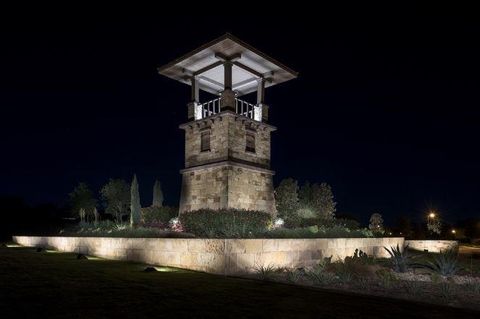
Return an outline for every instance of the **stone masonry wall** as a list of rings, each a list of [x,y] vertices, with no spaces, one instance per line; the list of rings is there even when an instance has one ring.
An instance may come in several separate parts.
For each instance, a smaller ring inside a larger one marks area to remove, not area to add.
[[[276,214],[272,176],[274,172],[268,170],[270,163],[270,134],[275,128],[267,124],[255,121],[231,112],[223,112],[208,118],[191,122],[181,125],[181,128],[185,130],[185,163],[186,169],[181,171],[182,175],[182,184],[180,204],[180,213],[205,208],[213,209],[232,208],[267,211],[272,214]],[[210,132],[210,150],[201,152],[201,138],[202,132]],[[255,152],[246,151],[246,137],[247,133],[255,135]]]
[[[270,133],[274,128],[269,125],[251,120],[231,113],[226,112],[210,117],[206,119],[188,123],[181,126],[185,131],[185,168],[216,162],[228,160],[247,162],[266,168],[270,167]],[[255,135],[255,153],[250,152],[246,152],[246,134],[247,130]],[[206,131],[210,133],[210,151],[201,152],[201,133]]]
[[[231,275],[249,272],[255,272],[259,267],[266,266],[294,268],[315,266],[324,258],[332,256],[332,260],[338,260],[353,255],[356,248],[376,257],[389,257],[384,248],[398,245],[403,248],[404,238],[340,238],[318,239],[192,239],[170,238],[116,238],[94,237],[54,237],[14,236],[13,241],[23,246],[51,248],[61,251],[80,253],[111,259],[135,261],[153,265],[169,266],[218,274]]]
[[[232,167],[229,169],[228,200],[228,206],[241,209],[265,211],[275,215],[276,213],[276,209],[274,195],[273,179],[271,173],[261,172],[240,167]]]
[[[228,183],[229,175],[228,166],[217,166],[182,172],[182,185],[179,210],[180,213],[187,211],[197,210],[203,208],[215,209],[216,210],[228,207]]]
[[[405,245],[408,244],[410,249],[437,253],[449,249],[458,247],[458,242],[454,240],[405,240]]]
[[[188,169],[182,172],[182,187],[179,211],[182,212],[206,208],[213,209],[230,208],[265,211],[272,214],[276,214],[272,176],[272,172],[265,170],[261,170],[234,163],[224,163],[224,164],[205,166],[193,169]]]

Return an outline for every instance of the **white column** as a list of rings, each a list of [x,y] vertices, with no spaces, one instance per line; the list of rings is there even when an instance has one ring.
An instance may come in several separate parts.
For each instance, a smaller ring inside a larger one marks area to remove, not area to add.
[[[265,87],[265,80],[264,78],[260,78],[256,81],[258,81],[257,92],[257,105],[260,105],[264,103]]]
[[[262,113],[264,100],[265,86],[265,80],[264,78],[260,78],[256,81],[258,82],[257,91],[257,103],[254,107],[254,120],[261,122],[262,120]]]
[[[191,79],[191,101],[194,102],[198,103],[199,101],[199,93],[198,78],[195,76],[194,75]]]

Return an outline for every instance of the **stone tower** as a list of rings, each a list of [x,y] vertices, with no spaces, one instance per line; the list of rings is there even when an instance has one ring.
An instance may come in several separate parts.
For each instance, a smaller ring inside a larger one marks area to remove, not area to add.
[[[272,214],[276,214],[272,176],[275,174],[270,169],[271,134],[276,128],[268,123],[268,107],[264,102],[265,88],[295,78],[297,73],[231,35],[225,35],[160,68],[159,73],[176,80],[191,85],[191,101],[188,105],[188,122],[179,126],[185,131],[185,169],[181,170],[182,184],[180,203],[180,213],[205,208],[215,209],[230,208],[265,211]],[[201,90],[219,96],[207,102],[200,102],[199,94]],[[239,97],[256,92],[256,103],[249,103]]]

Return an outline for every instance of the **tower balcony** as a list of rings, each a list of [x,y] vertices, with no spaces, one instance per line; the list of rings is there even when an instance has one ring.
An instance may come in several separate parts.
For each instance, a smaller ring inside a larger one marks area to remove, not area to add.
[[[235,113],[253,120],[261,122],[262,120],[262,105],[253,104],[237,98],[235,98]],[[194,116],[195,120],[205,119],[221,112],[221,98],[217,98],[203,103],[196,103],[195,108]]]

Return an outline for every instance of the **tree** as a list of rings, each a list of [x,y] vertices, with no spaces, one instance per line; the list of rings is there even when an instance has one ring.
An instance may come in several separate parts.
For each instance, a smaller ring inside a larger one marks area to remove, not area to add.
[[[442,226],[441,220],[437,217],[433,218],[429,218],[427,224],[427,230],[433,235],[439,235],[441,234]]]
[[[94,220],[94,224],[97,225],[100,220],[100,216],[96,207],[95,207],[93,211]]]
[[[335,215],[336,207],[336,203],[334,199],[333,193],[331,189],[331,186],[326,183],[322,183],[319,185],[315,183],[312,187],[312,207],[314,211],[316,211],[318,217],[327,220],[334,219]]]
[[[299,200],[297,212],[300,218],[304,219],[317,218],[317,213],[313,206],[313,189],[311,184],[307,181],[306,183],[299,188],[299,192],[298,194]]]
[[[163,205],[164,198],[162,190],[160,181],[156,180],[154,184],[153,191],[153,199],[152,206],[157,207],[162,207]]]
[[[85,221],[85,216],[89,216],[93,214],[93,210],[94,210],[97,204],[97,200],[94,198],[93,193],[89,188],[87,184],[83,183],[79,183],[69,195],[70,204],[72,208],[72,212],[76,215],[78,214],[81,220],[81,221]]]
[[[311,209],[312,207],[313,195],[311,183],[307,181],[299,189],[299,196],[298,194],[299,200],[299,206],[304,209],[309,208]]]
[[[299,213],[304,218],[318,218],[327,220],[331,220],[335,217],[334,213],[336,210],[336,204],[331,188],[327,183],[313,184],[313,185],[307,182],[301,187],[299,194],[299,206],[300,208]]]
[[[110,179],[108,183],[101,188],[101,194],[106,203],[106,213],[110,214],[114,216],[117,222],[121,223],[124,215],[128,214],[130,203],[130,188],[128,184],[124,180],[120,179]]]
[[[137,179],[136,174],[135,174],[133,178],[130,190],[131,190],[130,212],[130,224],[133,228],[133,226],[137,226],[140,222],[141,216],[141,206],[140,201],[139,188]]]
[[[79,213],[80,218],[80,222],[82,223],[86,221],[86,212],[84,208],[80,208]]]
[[[275,190],[275,198],[278,217],[288,220],[296,217],[296,212],[298,208],[298,201],[299,203],[298,194],[298,182],[292,178],[288,178],[281,181],[279,185]]]
[[[383,234],[384,232],[383,219],[380,213],[375,213],[371,215],[369,223],[369,229],[373,231],[374,232]]]

